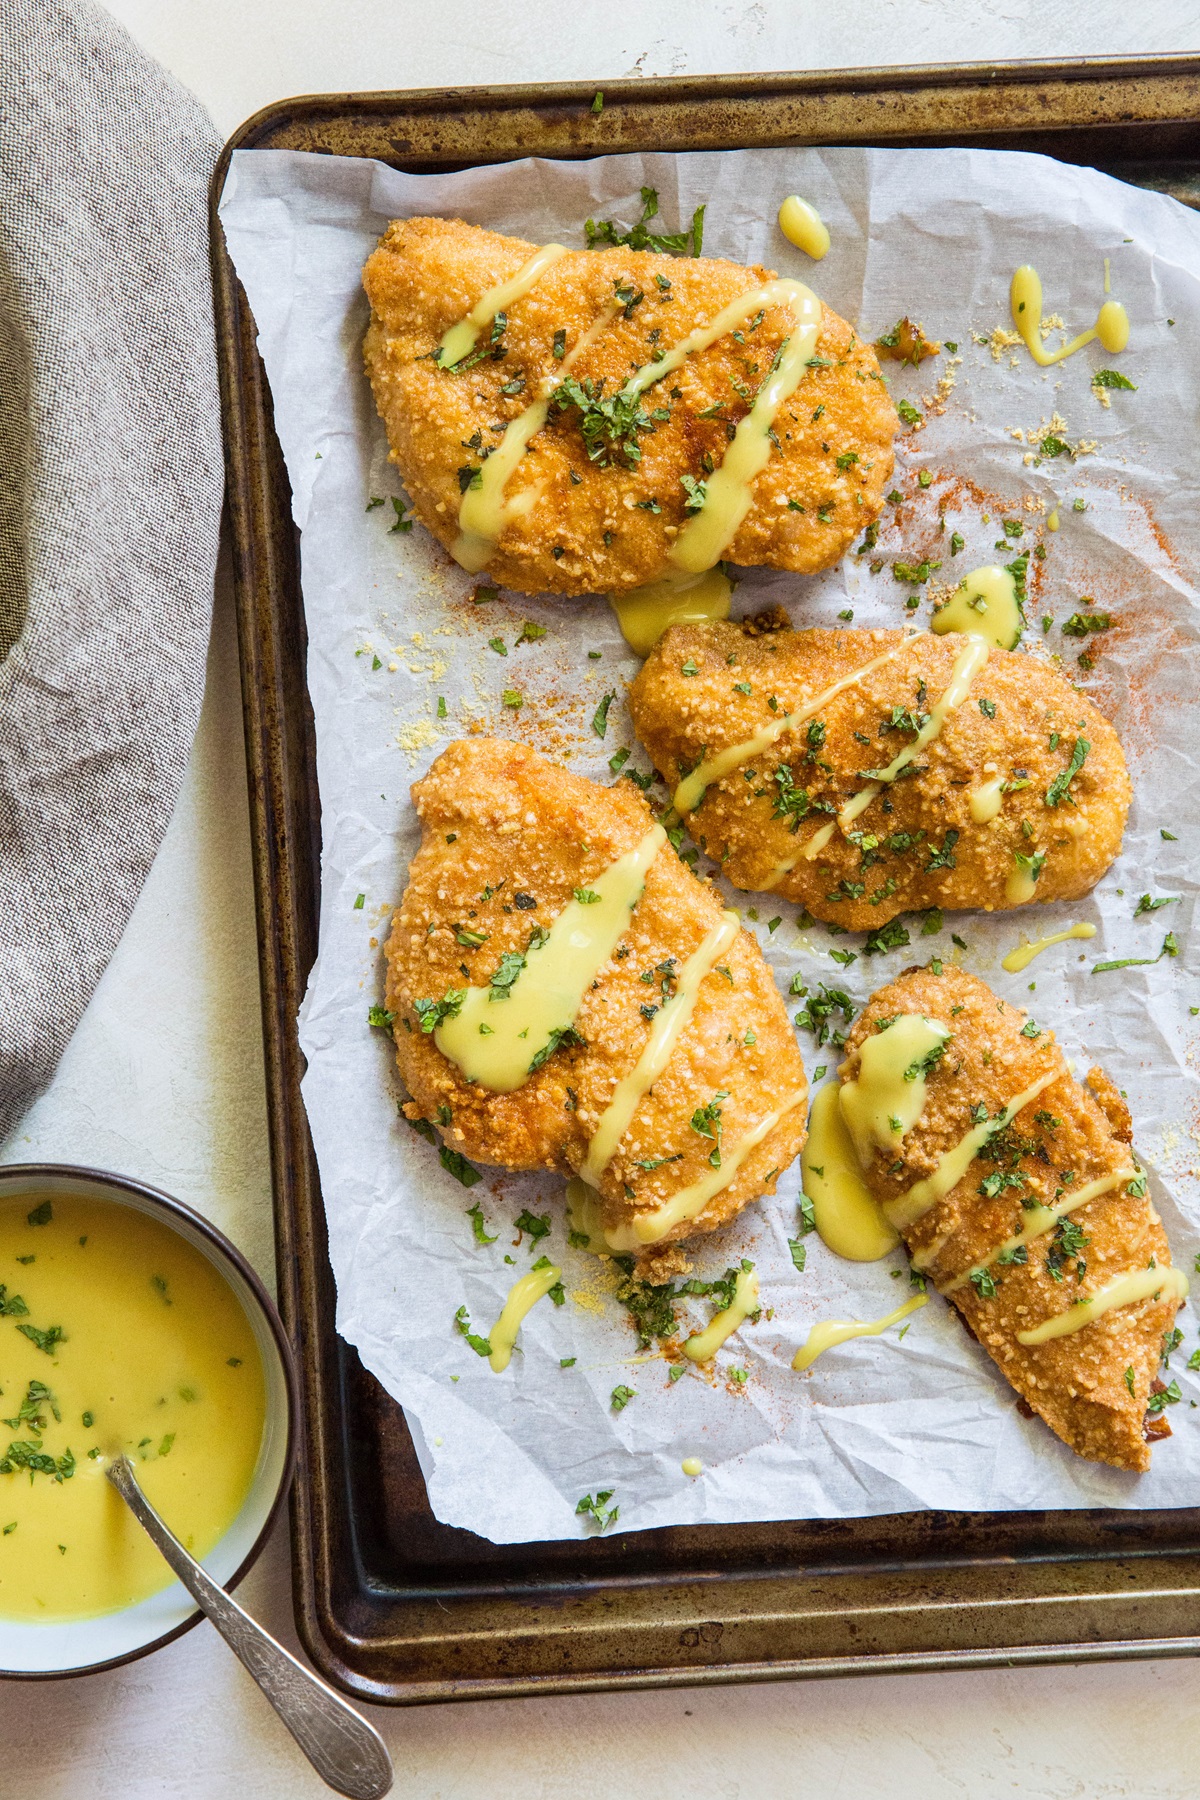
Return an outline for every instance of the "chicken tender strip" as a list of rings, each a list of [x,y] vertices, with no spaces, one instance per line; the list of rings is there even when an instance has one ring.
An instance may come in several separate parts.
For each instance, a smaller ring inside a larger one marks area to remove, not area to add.
[[[660,577],[742,421],[797,325],[787,305],[770,303],[628,401],[616,398],[635,371],[651,367],[736,300],[775,280],[770,271],[713,259],[684,259],[621,248],[563,254],[544,261],[531,288],[506,306],[454,367],[434,361],[440,341],[493,289],[510,280],[533,258],[536,246],[451,219],[419,218],[392,222],[362,275],[373,313],[365,341],[365,364],[396,463],[420,520],[449,551],[456,546],[464,494],[505,433],[543,391],[561,393],[505,483],[506,523],[486,565],[490,578],[519,592],[624,593]],[[812,572],[833,565],[878,512],[893,469],[892,443],[898,422],[871,347],[825,307],[813,359],[774,418],[774,454],[751,484],[752,503],[731,541],[715,553],[737,563]],[[560,387],[567,362],[578,389]]]
[[[548,955],[542,939],[579,897],[597,893],[616,862],[645,845],[654,823],[644,798],[627,781],[603,789],[516,743],[478,738],[452,744],[412,790],[423,834],[387,944],[387,998],[400,1071],[412,1099],[405,1113],[434,1123],[448,1146],[474,1160],[515,1170],[585,1171],[597,1190],[608,1248],[638,1252],[718,1228],[774,1183],[802,1147],[806,1129],[806,1076],[783,1001],[756,943],[667,845],[653,856],[628,922],[582,998],[571,1032],[509,1093],[472,1082],[438,1045],[430,1004],[457,992],[505,984],[506,956],[526,959],[518,981],[538,982],[538,958]],[[676,1024],[662,1071],[631,1108],[627,1084],[641,1063],[661,1017]],[[510,982],[507,997],[481,1003],[479,1016],[497,1030],[517,991]],[[588,1154],[614,1101],[618,1117],[598,1164]],[[681,1194],[702,1200],[680,1212]]]
[[[749,636],[736,624],[670,627],[630,687],[630,711],[637,734],[675,793],[678,808],[694,838],[738,888],[771,891],[851,930],[872,930],[902,913],[928,908],[1001,910],[1029,902],[1079,898],[1099,882],[1119,850],[1132,790],[1119,740],[1105,717],[1058,672],[1031,656],[1000,650],[964,635],[818,629]]]
[[[861,1073],[863,1047],[901,1015],[915,1015],[945,1029],[949,1041],[925,1073],[925,1100],[918,1119],[898,1143],[867,1156],[864,1172],[869,1187],[904,1237],[915,1265],[950,1301],[1015,1390],[1068,1446],[1085,1458],[1136,1471],[1150,1467],[1150,1448],[1144,1436],[1146,1410],[1162,1347],[1188,1284],[1172,1264],[1165,1233],[1126,1138],[1128,1115],[1102,1071],[1092,1071],[1095,1094],[1074,1081],[1052,1032],[1040,1029],[971,974],[946,966],[941,974],[912,968],[871,997],[850,1034],[840,1075],[845,1085]],[[1132,1273],[1146,1291],[1069,1332],[1040,1342],[1021,1341],[1080,1321],[1074,1305]],[[974,1133],[977,1150],[938,1199],[939,1179]],[[1031,1095],[1005,1126],[1015,1100]]]

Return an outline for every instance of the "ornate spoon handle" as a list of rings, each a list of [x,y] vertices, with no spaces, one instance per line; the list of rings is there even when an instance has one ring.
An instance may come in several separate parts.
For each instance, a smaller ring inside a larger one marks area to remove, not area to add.
[[[106,1464],[107,1475],[176,1575],[260,1687],[316,1771],[333,1790],[351,1800],[382,1800],[392,1787],[393,1773],[388,1751],[379,1735],[339,1694],[302,1665],[237,1604],[190,1555],[157,1514],[139,1486],[128,1458],[122,1454]]]

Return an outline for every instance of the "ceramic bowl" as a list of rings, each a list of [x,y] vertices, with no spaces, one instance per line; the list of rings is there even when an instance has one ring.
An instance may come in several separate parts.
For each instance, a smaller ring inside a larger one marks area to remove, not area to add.
[[[117,1175],[76,1166],[40,1163],[0,1166],[0,1198],[65,1194],[125,1207],[150,1216],[185,1239],[215,1267],[238,1300],[248,1320],[262,1360],[266,1397],[264,1430],[258,1459],[245,1501],[235,1521],[203,1562],[207,1571],[226,1588],[235,1587],[259,1555],[291,1482],[295,1455],[296,1379],[290,1347],[274,1304],[253,1269],[229,1239],[196,1212],[162,1191]],[[38,1678],[79,1675],[113,1667],[162,1646],[196,1623],[202,1617],[182,1585],[177,1582],[131,1607],[87,1619],[44,1623],[0,1619],[0,1676]]]

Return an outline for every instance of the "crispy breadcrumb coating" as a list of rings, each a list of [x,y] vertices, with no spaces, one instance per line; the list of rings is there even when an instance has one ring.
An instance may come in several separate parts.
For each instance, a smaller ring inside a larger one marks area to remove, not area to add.
[[[1049,1205],[1103,1176],[1133,1166],[1120,1099],[1099,1069],[1088,1074],[1096,1094],[1074,1081],[1051,1030],[1026,1035],[1027,1016],[967,972],[946,966],[940,976],[929,969],[910,969],[871,997],[849,1036],[842,1080],[856,1076],[863,1042],[897,1014],[916,1013],[947,1027],[950,1046],[927,1077],[927,1099],[919,1121],[895,1153],[878,1153],[865,1173],[877,1200],[891,1201],[934,1170],[944,1154],[966,1137],[981,1106],[990,1119],[1049,1070],[1055,1078],[974,1160],[956,1186],[902,1234],[931,1285],[940,1288],[982,1262],[1008,1238],[1022,1231],[1029,1215],[1020,1196]],[[1163,1336],[1172,1326],[1180,1301],[1170,1288],[1139,1302],[1112,1309],[1074,1333],[1031,1347],[1016,1338],[1129,1270],[1171,1266],[1170,1250],[1158,1214],[1138,1182],[1123,1183],[1070,1212],[1071,1233],[1046,1232],[1027,1245],[1027,1262],[991,1265],[994,1293],[968,1282],[949,1296],[970,1330],[1018,1393],[1066,1444],[1085,1458],[1136,1471],[1150,1467],[1150,1448],[1143,1435],[1147,1403],[1159,1364]]]
[[[1059,673],[1033,656],[993,648],[962,702],[914,761],[919,772],[892,780],[852,823],[853,837],[837,830],[813,861],[800,857],[788,873],[773,878],[866,782],[863,772],[886,765],[915,738],[915,724],[942,695],[967,638],[921,633],[890,660],[847,687],[811,719],[787,730],[766,751],[714,781],[687,820],[690,832],[738,888],[770,891],[850,930],[873,930],[901,913],[929,908],[1002,910],[1017,904],[1005,890],[1019,858],[1045,858],[1033,888],[1036,901],[1075,899],[1092,890],[1119,851],[1132,789],[1118,737],[1104,716]],[[634,729],[671,787],[705,757],[743,742],[904,639],[899,631],[814,629],[747,636],[735,623],[671,627],[660,641],[629,690]],[[981,824],[972,816],[971,792],[1001,780],[1006,785],[995,818]],[[1090,746],[1080,768],[1053,807],[1046,800],[1070,766],[1077,738]]]
[[[570,1175],[581,1167],[600,1116],[638,1059],[650,1030],[645,1008],[660,992],[659,968],[672,956],[680,966],[721,918],[720,900],[666,845],[656,856],[623,939],[587,994],[575,1023],[584,1045],[562,1046],[514,1092],[498,1094],[469,1083],[420,1025],[414,1002],[469,983],[486,986],[504,951],[525,951],[533,926],[548,927],[572,897],[642,840],[653,821],[644,799],[627,780],[603,789],[517,743],[479,738],[451,744],[412,790],[424,833],[387,944],[387,997],[401,1074],[413,1099],[405,1112],[437,1123],[447,1145],[473,1159],[515,1170],[548,1169]],[[725,1152],[784,1101],[805,1091],[804,1068],[782,999],[754,938],[742,930],[705,979],[666,1070],[642,1099],[600,1185],[605,1226],[624,1226],[709,1172],[714,1140],[691,1126],[693,1113],[720,1092]],[[773,1185],[803,1146],[807,1109],[801,1101],[775,1126],[699,1216],[672,1229],[662,1243],[714,1230]],[[487,939],[475,948],[463,946],[459,926]]]
[[[642,298],[623,306],[570,372],[613,396],[630,374],[716,316],[728,302],[774,278],[769,271],[714,259],[688,259],[618,248],[566,254],[509,310],[499,356],[455,372],[430,359],[440,339],[491,288],[513,276],[537,247],[452,219],[394,220],[365,266],[363,281],[373,311],[365,342],[366,367],[398,467],[419,518],[447,549],[454,545],[461,497],[459,470],[476,465],[533,398],[545,375],[556,373],[555,336],[568,351],[621,291]],[[572,595],[626,591],[660,576],[686,518],[684,474],[699,482],[722,460],[733,425],[747,412],[790,326],[790,315],[776,305],[757,324],[719,340],[645,393],[645,410],[670,412],[635,437],[641,456],[635,467],[599,467],[588,458],[576,408],[553,412],[507,485],[506,496],[540,485],[541,496],[526,515],[509,522],[488,565],[489,577],[514,590]],[[732,562],[809,572],[832,566],[878,512],[892,472],[896,414],[879,374],[876,352],[826,307],[817,360],[775,419],[776,451],[754,484],[754,504],[724,554]]]

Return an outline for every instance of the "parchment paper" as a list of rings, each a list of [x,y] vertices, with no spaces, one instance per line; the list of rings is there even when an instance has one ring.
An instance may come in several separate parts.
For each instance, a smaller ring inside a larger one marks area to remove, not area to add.
[[[400,1117],[391,1043],[366,1020],[382,991],[382,944],[418,837],[407,788],[449,741],[473,728],[525,739],[605,782],[617,747],[633,744],[623,694],[636,668],[604,600],[468,600],[474,584],[421,529],[393,533],[399,484],[361,367],[361,265],[391,217],[440,212],[530,239],[582,246],[585,217],[635,220],[641,184],[658,187],[666,231],[706,201],[705,250],[800,276],[872,338],[906,312],[958,346],[916,370],[886,365],[894,394],[914,401],[927,422],[899,439],[897,484],[915,497],[867,556],[813,579],[747,571],[734,615],[782,602],[797,624],[926,622],[929,602],[909,613],[893,561],[942,560],[941,581],[1044,541],[1045,561],[1031,560],[1029,654],[1058,654],[1120,728],[1136,794],[1121,859],[1088,901],[1003,915],[951,915],[935,937],[910,920],[911,946],[867,957],[861,940],[798,927],[795,906],[736,894],[784,988],[796,971],[864,997],[905,966],[934,954],[963,962],[1057,1033],[1080,1073],[1100,1061],[1128,1093],[1142,1156],[1178,1262],[1190,1271],[1200,1240],[1194,1049],[1200,992],[1191,942],[1200,812],[1193,710],[1197,686],[1196,320],[1200,319],[1200,222],[1172,200],[1037,157],[976,151],[783,150],[511,165],[429,178],[362,161],[266,150],[235,155],[220,214],[258,325],[300,526],[323,822],[321,949],[301,1014],[305,1098],[323,1179],[340,1330],[406,1411],[438,1518],[502,1542],[565,1537],[593,1528],[575,1512],[584,1494],[614,1489],[623,1528],[940,1508],[1169,1507],[1194,1503],[1200,1471],[1195,1313],[1169,1366],[1184,1396],[1168,1413],[1175,1431],[1142,1478],[1083,1463],[1015,1405],[1015,1396],[936,1297],[908,1326],[826,1355],[802,1378],[789,1361],[817,1319],[881,1316],[909,1294],[902,1254],[872,1266],[839,1261],[810,1234],[804,1272],[793,1268],[798,1162],[778,1192],[698,1250],[698,1272],[713,1276],[744,1255],[758,1264],[765,1310],[721,1351],[715,1371],[670,1384],[663,1360],[641,1360],[605,1265],[567,1245],[560,1180],[495,1176],[466,1191]],[[1091,324],[1103,296],[1104,258],[1134,324],[1130,349],[1116,362],[1095,346],[1046,373],[1002,341],[1011,269],[1031,260],[1072,332]],[[453,1326],[459,1306],[486,1333],[512,1281],[545,1251],[564,1268],[567,1304],[533,1309],[508,1372],[494,1376]],[[833,249],[818,267],[785,242],[773,221],[781,198],[803,193],[829,222]],[[1092,919],[1100,935],[1047,952],[1019,977],[998,966],[1021,937]],[[1117,628],[1084,644],[1059,627],[1075,609],[1111,611]],[[1181,948],[1149,966],[1094,975],[1097,959],[1156,956],[1169,929]],[[1115,365],[1137,385],[1102,404],[1090,376]],[[1052,428],[1079,453],[1035,458],[1029,432]],[[537,1247],[511,1227],[524,1206],[553,1220]],[[809,1073],[838,1061],[800,1032]],[[477,1201],[495,1243],[477,1244],[466,1209]],[[616,690],[603,743],[590,725],[598,702]],[[1140,893],[1180,898],[1135,920]],[[524,620],[546,627],[545,638],[515,645]],[[618,1383],[637,1391],[620,1412],[609,1401]],[[829,953],[850,946],[858,959],[843,969]],[[1062,529],[1047,534],[1044,513],[1057,504]],[[704,1460],[699,1479],[680,1471],[689,1455]],[[1009,546],[1000,519],[1025,527]]]

